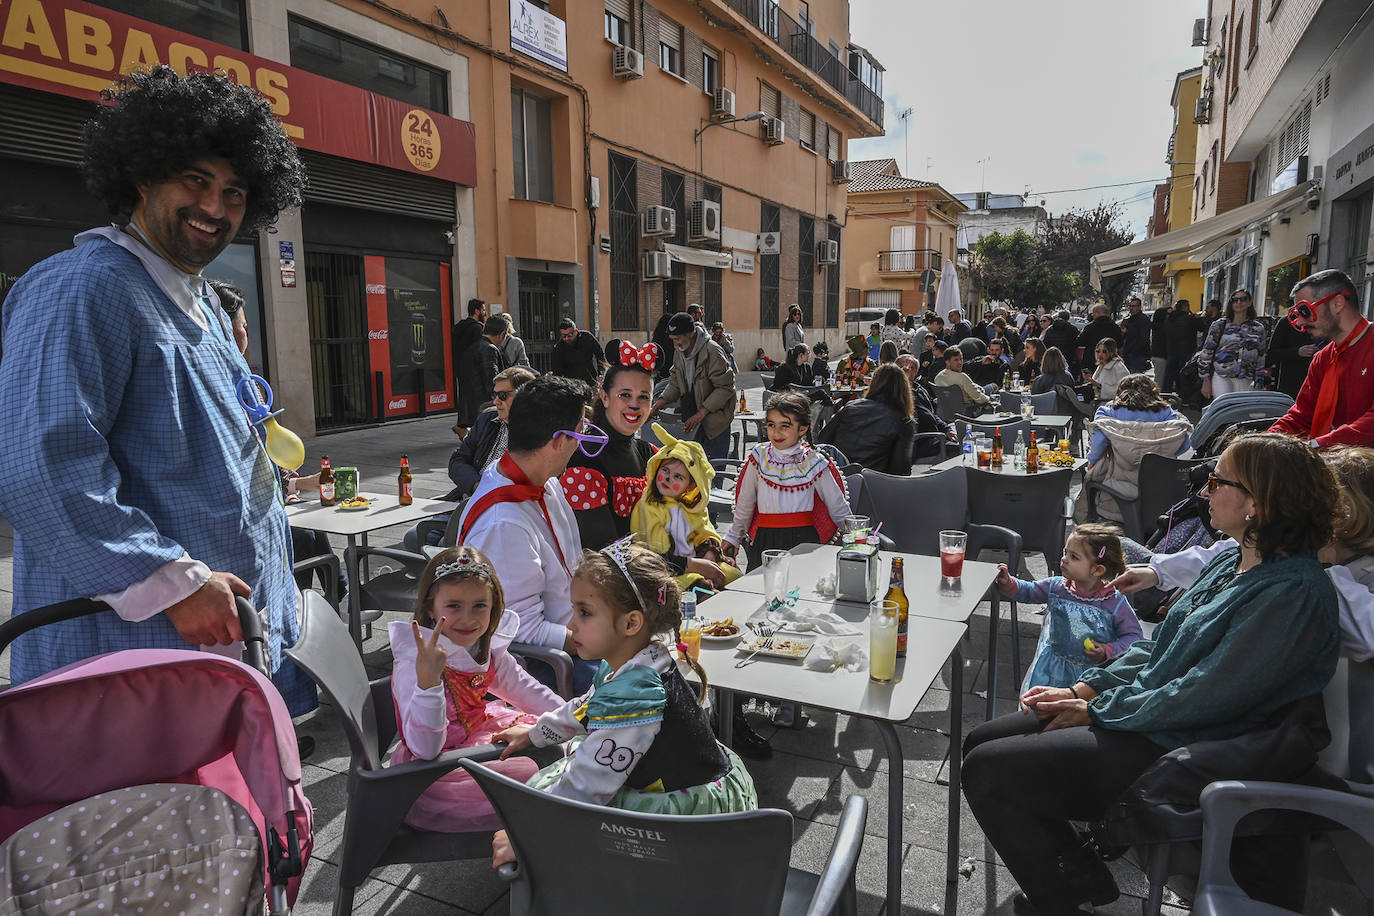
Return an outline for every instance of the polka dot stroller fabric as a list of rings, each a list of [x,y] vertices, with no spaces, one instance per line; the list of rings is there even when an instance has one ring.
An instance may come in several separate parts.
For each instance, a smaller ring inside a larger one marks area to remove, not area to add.
[[[261,914],[264,910],[263,852],[250,813],[219,790],[201,786],[158,784],[117,790],[77,802],[22,828],[0,847],[0,878],[4,878],[5,896],[0,901],[0,916],[39,914],[108,914],[173,913],[181,915],[232,913]]]
[[[83,660],[0,693],[0,840],[6,841],[0,871],[0,914],[88,912],[76,906],[12,909],[18,896],[39,894],[40,872],[15,865],[49,866],[50,892],[63,893],[78,881],[83,894],[97,887],[118,888],[120,905],[89,913],[138,913],[138,905],[122,905],[123,894],[141,870],[154,870],[172,894],[203,895],[177,879],[189,865],[209,882],[224,880],[222,869],[256,873],[256,886],[243,905],[210,907],[210,912],[262,912],[264,884],[275,914],[289,911],[313,842],[313,813],[301,787],[301,770],[292,722],[280,693],[262,672],[237,660],[192,650],[124,650]],[[114,813],[124,812],[123,838],[105,839],[109,822],[79,826],[66,812],[98,798],[136,788],[139,806],[129,797]],[[147,786],[211,787],[223,796],[219,801],[185,800]],[[159,897],[158,913],[199,913],[201,906],[164,905]],[[252,826],[253,850],[240,843],[244,816]],[[151,829],[159,842],[143,843],[143,830]],[[50,854],[70,864],[54,866]]]

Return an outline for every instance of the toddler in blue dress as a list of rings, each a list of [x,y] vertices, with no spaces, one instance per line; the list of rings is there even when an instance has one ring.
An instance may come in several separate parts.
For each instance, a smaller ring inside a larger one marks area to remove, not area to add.
[[[996,583],[1002,595],[1023,603],[1045,603],[1047,607],[1035,656],[1021,686],[1022,694],[1033,686],[1067,687],[1079,682],[1082,671],[1107,664],[1144,636],[1140,623],[1125,597],[1108,583],[1126,571],[1122,548],[1116,529],[1102,524],[1080,524],[1066,540],[1061,565],[1063,575],[1030,582],[1013,577],[1002,563]]]

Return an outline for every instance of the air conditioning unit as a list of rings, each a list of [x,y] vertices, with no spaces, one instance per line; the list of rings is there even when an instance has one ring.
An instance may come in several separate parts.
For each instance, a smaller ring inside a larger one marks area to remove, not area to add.
[[[769,145],[782,145],[785,141],[785,125],[781,118],[763,118],[763,139]]]
[[[643,57],[642,53],[632,48],[624,46],[616,46],[613,52],[612,68],[614,77],[624,80],[631,80],[643,77]]]
[[[1199,18],[1194,21],[1192,33],[1192,47],[1205,47],[1207,43],[1207,20],[1204,18]]]
[[[852,172],[849,160],[838,160],[831,163],[832,168],[831,183],[850,183],[852,180]]]
[[[696,200],[691,202],[688,213],[688,241],[692,243],[719,241],[721,236],[720,204],[706,200]]]
[[[671,267],[668,254],[663,251],[646,251],[643,257],[643,279],[647,280],[666,279],[671,276]]]
[[[649,237],[670,236],[676,233],[676,211],[672,208],[661,206],[651,206],[645,208],[641,214],[641,237]]]
[[[1210,123],[1211,115],[1211,97],[1208,95],[1198,99],[1195,104],[1195,112],[1193,120],[1195,124],[1205,124]]]
[[[735,94],[731,90],[721,87],[717,87],[712,94],[711,117],[716,118],[734,118],[736,109],[735,102]]]
[[[822,265],[829,264],[835,264],[838,262],[839,250],[839,243],[834,240],[823,240],[817,244],[817,263]]]

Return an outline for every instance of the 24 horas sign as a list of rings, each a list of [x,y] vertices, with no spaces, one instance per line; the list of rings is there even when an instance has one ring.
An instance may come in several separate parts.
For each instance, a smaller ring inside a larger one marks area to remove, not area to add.
[[[469,186],[476,185],[474,125],[459,120],[126,15],[75,0],[0,0],[0,81],[93,101],[123,74],[164,62],[182,73],[192,70],[220,70],[240,84],[256,88],[271,104],[286,133],[302,148],[435,177]]]

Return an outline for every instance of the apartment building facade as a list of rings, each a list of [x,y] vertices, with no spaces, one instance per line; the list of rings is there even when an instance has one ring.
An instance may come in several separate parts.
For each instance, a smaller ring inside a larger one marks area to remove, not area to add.
[[[740,347],[771,344],[792,301],[804,306],[810,328],[839,327],[847,139],[882,132],[881,65],[848,38],[848,3],[756,0],[488,1],[455,10],[409,0],[210,0],[190,5],[172,0],[12,0],[0,12],[0,284],[8,284],[34,262],[70,245],[74,233],[109,219],[84,192],[78,173],[80,129],[101,89],[135,67],[164,61],[179,69],[219,69],[262,90],[303,152],[311,180],[304,206],[266,232],[237,240],[206,273],[233,280],[248,297],[254,368],[270,380],[292,426],[303,433],[409,417],[452,407],[454,395],[449,329],[473,296],[511,313],[537,367],[547,367],[559,318],[570,317],[601,335],[646,339],[659,315],[697,301],[730,326]]]
[[[904,178],[893,158],[851,162],[853,180],[848,189],[849,207],[845,237],[844,274],[863,308],[895,308],[906,314],[918,314],[933,307],[943,265],[957,258],[957,236],[959,215],[967,208],[937,183]]]

